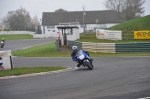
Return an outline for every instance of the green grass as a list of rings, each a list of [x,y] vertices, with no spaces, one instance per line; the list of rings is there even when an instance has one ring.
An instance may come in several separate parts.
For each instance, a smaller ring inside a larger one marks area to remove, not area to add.
[[[150,15],[149,15],[142,17],[138,18],[128,21],[126,21],[122,23],[109,28],[106,30],[121,30],[122,31],[123,39],[124,40],[132,40],[130,39],[134,40],[134,31],[138,31],[136,30],[142,31],[140,30],[144,31],[148,31],[146,30],[150,31]]]
[[[70,57],[70,53],[72,52],[68,51],[62,51],[64,52],[60,51],[56,51],[55,48],[55,47],[54,43],[49,43],[51,44],[46,44],[32,47],[27,49],[19,50],[12,52],[12,55],[17,56],[32,57]],[[132,53],[98,53],[90,52],[90,56],[93,57],[105,57],[109,56],[107,57],[111,56],[115,57],[116,56],[150,56],[150,53],[148,52]]]
[[[33,36],[28,34],[5,34],[1,35],[0,33],[0,39],[3,38],[5,38],[5,40],[14,40],[27,39],[33,39]]]
[[[43,72],[54,71],[59,70],[66,69],[66,67],[59,66],[55,67],[57,66],[53,67],[44,67],[40,66],[42,67],[34,67],[32,68],[28,67],[30,68],[25,67],[21,68],[17,68],[10,70],[4,70],[0,71],[0,77],[9,76],[20,75],[27,74],[36,73]]]
[[[32,47],[27,49],[19,50],[12,52],[12,55],[17,56],[32,57],[66,57],[70,56],[70,52],[69,51],[65,51],[61,52],[55,50],[55,44],[53,43],[49,43],[51,44],[46,44]]]
[[[150,30],[150,15],[149,15],[142,17],[138,18],[128,21],[122,23],[117,25],[107,29],[112,30],[117,30],[128,31],[143,30]]]
[[[84,33],[80,35],[80,39],[77,41],[86,42],[90,42],[105,43],[115,43],[130,42],[150,42],[150,39],[137,40],[134,39],[134,31],[141,30],[150,31],[150,15],[149,15],[147,16],[146,16],[138,18],[128,21],[126,21],[122,23],[109,28],[106,30],[118,30],[122,31],[122,33],[123,37],[122,35],[123,40],[115,41],[117,40],[107,40],[97,39],[96,34],[97,33]]]

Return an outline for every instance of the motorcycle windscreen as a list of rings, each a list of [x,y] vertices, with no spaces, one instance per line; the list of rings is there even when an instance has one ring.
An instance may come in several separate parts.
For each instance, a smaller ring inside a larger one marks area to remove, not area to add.
[[[85,57],[83,54],[78,57],[80,60],[83,60]]]
[[[83,60],[85,57],[82,50],[79,50],[76,55],[79,60]]]

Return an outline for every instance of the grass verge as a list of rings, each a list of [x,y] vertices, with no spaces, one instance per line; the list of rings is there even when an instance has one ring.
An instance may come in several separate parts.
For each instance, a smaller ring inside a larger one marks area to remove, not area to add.
[[[4,35],[0,35],[0,38],[5,38],[5,40],[14,40],[27,39],[33,39],[33,36],[28,34],[2,34]]]
[[[12,55],[16,56],[31,57],[70,57],[70,53],[72,52],[65,50],[67,51],[57,51],[56,52],[54,43],[49,43],[51,44],[46,44],[32,47],[27,49],[19,50],[12,52]],[[137,52],[132,52],[128,53],[130,52],[122,53],[98,53],[90,52],[90,56],[93,57],[108,57],[113,56],[111,57],[120,56],[150,56],[150,52],[143,52],[135,53]]]
[[[39,67],[27,68],[25,67],[21,68],[17,68],[10,70],[6,70],[0,71],[0,77],[8,76],[21,75],[26,74],[37,73],[44,72],[53,71],[65,69],[67,68],[65,67],[57,66],[59,67]]]
[[[128,31],[143,30],[150,30],[150,15],[149,15],[142,17],[133,19],[133,20],[123,22],[123,23],[110,27],[109,30],[117,30]]]
[[[13,52],[12,53],[13,56],[17,56],[32,57],[69,57],[70,56],[70,52],[69,51],[65,51],[61,52],[55,50],[55,44],[53,43],[49,43],[51,44],[46,44],[32,47],[27,49],[18,50]]]

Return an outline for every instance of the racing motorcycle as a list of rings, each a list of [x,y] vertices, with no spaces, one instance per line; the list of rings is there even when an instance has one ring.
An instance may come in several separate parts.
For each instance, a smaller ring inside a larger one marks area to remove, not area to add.
[[[0,45],[2,49],[4,46],[4,41],[0,41]]]
[[[93,69],[93,66],[90,58],[87,54],[87,52],[86,54],[83,50],[79,50],[76,55],[77,59],[77,61],[81,61],[82,62],[82,66],[87,67],[91,70]]]

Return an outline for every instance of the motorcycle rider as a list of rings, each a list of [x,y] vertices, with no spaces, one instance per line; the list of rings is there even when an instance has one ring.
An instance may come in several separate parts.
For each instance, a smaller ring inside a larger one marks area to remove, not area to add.
[[[76,55],[76,54],[79,50],[77,46],[73,46],[72,49],[71,56],[73,61],[77,61],[78,62],[77,67],[80,67],[82,65],[82,61],[78,61]],[[85,52],[89,57],[89,53],[87,51],[83,50],[81,51]],[[93,59],[91,57],[90,59],[91,63],[92,63]],[[93,66],[94,65],[92,65],[92,66]]]
[[[5,42],[5,39],[3,38],[1,38],[1,41]]]
[[[3,38],[1,38],[0,43],[0,47],[3,48],[4,47],[5,39]]]

